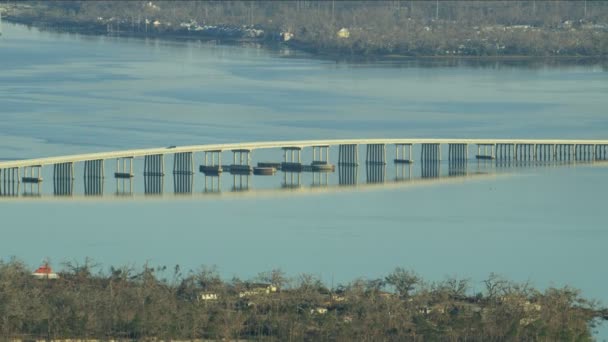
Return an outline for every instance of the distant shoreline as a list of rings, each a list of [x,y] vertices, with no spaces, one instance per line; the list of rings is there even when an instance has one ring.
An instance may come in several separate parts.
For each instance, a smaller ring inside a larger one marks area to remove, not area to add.
[[[178,31],[161,31],[141,32],[124,30],[108,33],[102,25],[95,23],[75,23],[71,21],[41,21],[10,15],[2,17],[7,22],[36,28],[40,30],[61,33],[71,33],[89,36],[102,36],[132,38],[154,38],[169,41],[193,41],[214,42],[225,45],[259,44],[266,48],[273,48],[284,46],[308,54],[314,58],[348,62],[409,61],[439,60],[446,61],[468,61],[491,62],[509,61],[580,62],[601,62],[608,61],[608,56],[596,55],[546,55],[438,55],[389,53],[347,54],[333,48],[322,50],[314,47],[307,43],[296,40],[284,41],[273,40],[266,37],[258,38],[232,37],[195,34],[190,34]]]

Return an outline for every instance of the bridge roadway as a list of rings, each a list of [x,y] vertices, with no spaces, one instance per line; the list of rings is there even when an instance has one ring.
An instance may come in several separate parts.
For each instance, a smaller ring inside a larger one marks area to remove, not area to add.
[[[127,150],[62,156],[0,162],[0,169],[31,167],[65,163],[70,163],[86,161],[141,157],[146,156],[194,152],[269,149],[276,148],[301,148],[317,146],[356,145],[389,145],[393,144],[401,145],[436,144],[456,144],[485,146],[508,145],[524,145],[535,146],[540,145],[551,146],[562,145],[581,146],[602,146],[605,150],[608,145],[608,140],[581,140],[553,139],[429,139],[416,138],[412,139],[356,139],[322,140],[280,141],[233,143],[229,144],[213,144],[169,147]]]

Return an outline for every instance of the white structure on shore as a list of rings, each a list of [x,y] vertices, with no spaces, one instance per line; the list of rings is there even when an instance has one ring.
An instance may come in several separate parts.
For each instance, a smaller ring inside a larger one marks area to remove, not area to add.
[[[59,278],[58,274],[53,272],[50,266],[46,263],[45,264],[41,266],[32,273],[32,277],[33,276],[38,279],[57,279]]]

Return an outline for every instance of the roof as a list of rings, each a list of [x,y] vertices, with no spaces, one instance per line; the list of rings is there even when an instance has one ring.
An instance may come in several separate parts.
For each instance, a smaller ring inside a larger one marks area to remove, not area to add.
[[[54,273],[51,268],[50,266],[45,264],[41,266],[32,273],[45,274],[52,274]]]
[[[55,273],[53,272],[51,268],[48,264],[44,264],[37,269],[32,273],[33,276],[40,279],[57,279],[60,277]]]

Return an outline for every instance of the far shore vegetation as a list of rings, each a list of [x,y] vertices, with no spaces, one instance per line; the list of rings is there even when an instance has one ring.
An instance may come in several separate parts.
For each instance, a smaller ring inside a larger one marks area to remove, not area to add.
[[[202,267],[195,271],[186,271],[179,267],[124,266],[103,268],[87,259],[81,263],[65,263],[57,274],[44,265],[34,272],[32,268],[17,259],[0,260],[0,339],[43,340],[87,339],[108,340],[167,340],[171,339],[229,341],[243,340],[268,341],[500,341],[508,340],[559,341],[588,341],[593,339],[593,329],[598,322],[608,319],[608,311],[595,302],[582,297],[578,290],[568,287],[539,290],[526,283],[515,283],[493,274],[480,284],[475,285],[479,292],[473,292],[471,283],[468,279],[450,278],[437,282],[425,281],[413,271],[399,268],[384,277],[373,279],[356,279],[348,283],[329,287],[313,275],[303,274],[289,279],[281,270],[264,271],[252,280],[222,279],[214,267]]]
[[[231,42],[256,42],[262,44],[281,44],[315,54],[342,57],[387,57],[391,58],[452,57],[498,58],[515,57],[606,58],[608,54],[608,2],[587,0],[565,1],[432,1],[410,0],[375,1],[317,1],[305,0],[283,1],[71,1],[28,1],[0,0],[0,7],[6,20],[44,28],[78,33],[182,38]]]

